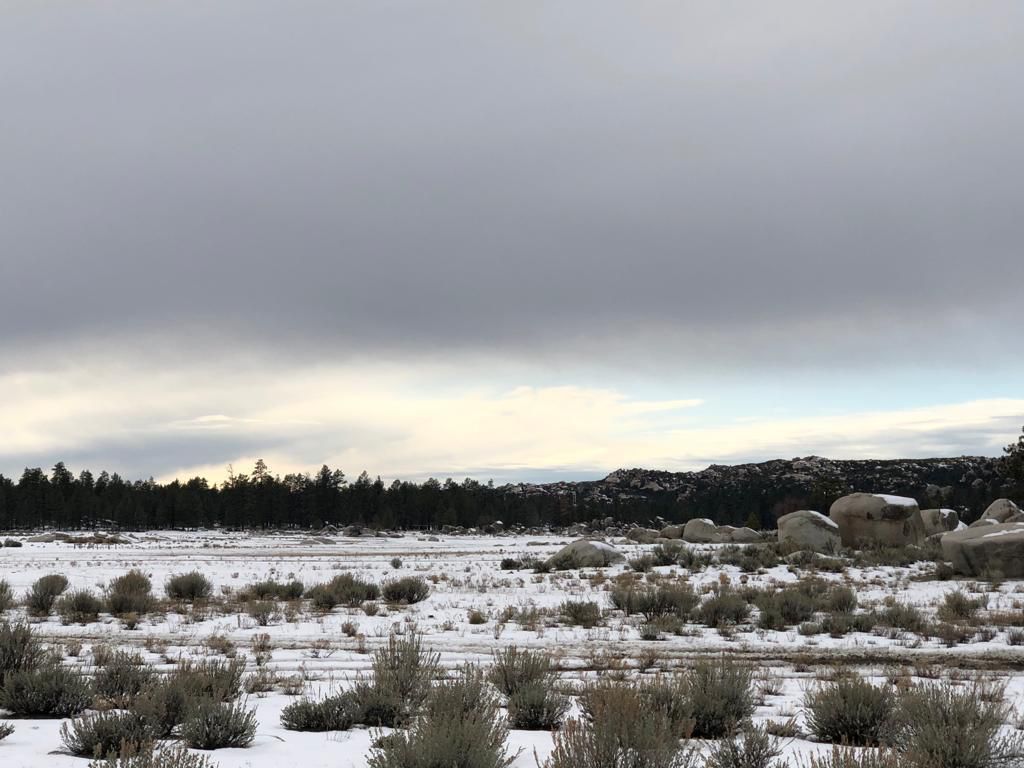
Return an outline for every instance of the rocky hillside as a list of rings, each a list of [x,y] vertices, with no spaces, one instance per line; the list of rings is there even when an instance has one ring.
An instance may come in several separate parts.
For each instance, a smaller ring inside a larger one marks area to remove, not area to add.
[[[564,496],[573,506],[606,506],[628,509],[649,508],[665,518],[680,520],[706,516],[720,523],[743,524],[753,515],[765,526],[770,526],[778,516],[799,509],[818,509],[826,512],[834,499],[854,491],[894,494],[915,497],[922,507],[944,507],[956,509],[968,521],[975,519],[994,498],[1015,495],[1022,490],[999,474],[999,461],[990,457],[967,457],[900,460],[835,460],[814,456],[731,466],[714,465],[697,472],[671,472],[643,469],[618,469],[600,481],[509,486],[508,491],[523,495]]]

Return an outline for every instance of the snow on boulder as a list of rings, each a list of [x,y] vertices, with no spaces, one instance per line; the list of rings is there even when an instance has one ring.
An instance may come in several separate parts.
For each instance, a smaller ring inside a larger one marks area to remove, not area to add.
[[[993,521],[997,523],[1016,522],[1024,521],[1024,516],[1021,511],[1015,503],[1009,499],[1001,498],[993,502],[985,511],[979,520],[971,525],[976,527],[978,524],[987,525],[983,521]]]
[[[835,521],[817,511],[809,510],[800,510],[781,516],[778,520],[779,544],[788,543],[797,550],[806,550],[827,554],[838,552],[841,546],[840,528]]]
[[[598,540],[580,539],[565,546],[549,559],[548,564],[557,569],[561,570],[588,567],[604,567],[626,559],[618,550],[605,542]]]
[[[998,576],[1015,579],[1024,578],[1024,523],[993,523],[951,532],[942,537],[941,544],[944,557],[951,562],[955,571],[964,575],[978,577]]]
[[[838,524],[842,543],[846,546],[856,546],[862,544],[877,544],[891,546],[920,545],[924,538],[924,526],[917,503],[911,498],[883,494],[855,493],[840,498],[831,505],[829,517]]]
[[[920,511],[926,537],[937,535],[941,535],[957,529],[960,524],[959,518],[957,512],[951,509],[929,509]]]

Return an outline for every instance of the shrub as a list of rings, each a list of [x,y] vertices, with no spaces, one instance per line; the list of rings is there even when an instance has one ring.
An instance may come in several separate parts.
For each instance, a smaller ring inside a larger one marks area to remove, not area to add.
[[[419,577],[405,577],[385,583],[382,589],[382,594],[387,603],[404,604],[414,604],[425,600],[431,591],[425,580]]]
[[[285,729],[297,731],[324,732],[329,731],[342,731],[350,729],[359,718],[359,704],[351,693],[347,692],[317,700],[303,699],[288,705],[282,710],[281,723]]]
[[[655,586],[644,586],[626,585],[617,587],[611,591],[611,599],[614,606],[622,610],[628,615],[636,613],[642,614],[648,622],[665,615],[675,615],[681,618],[687,617],[700,600],[688,583],[666,584]]]
[[[728,738],[714,743],[704,765],[704,768],[783,768],[784,764],[775,761],[781,754],[781,750],[771,735],[764,728],[751,727]]]
[[[390,561],[391,567],[396,570],[402,568],[403,563],[400,557],[393,557]]]
[[[907,765],[913,768],[995,768],[999,766],[1016,765],[1024,753],[1024,738],[1019,733],[1003,734],[1002,725],[1011,717],[1011,710],[1003,698],[1004,687],[976,682],[963,688],[947,683],[929,683],[910,688],[899,698],[900,724],[892,743]]]
[[[938,607],[937,615],[940,620],[948,622],[969,621],[973,619],[978,609],[985,607],[987,603],[986,597],[972,598],[959,589],[946,594],[943,603]]]
[[[14,605],[14,596],[9,584],[6,580],[0,579],[0,613],[6,611]]]
[[[64,744],[73,755],[94,758],[113,757],[119,755],[121,751],[138,750],[152,741],[153,735],[144,719],[132,712],[110,710],[108,711],[92,712],[63,725],[60,732]]]
[[[128,743],[118,750],[119,754],[90,762],[88,768],[217,768],[207,756],[193,754],[181,745],[167,745],[157,748],[150,742],[136,746]]]
[[[855,592],[848,586],[833,585],[829,589],[823,602],[822,609],[827,611],[841,613],[851,613],[857,608],[858,602]]]
[[[11,735],[15,730],[13,726],[8,723],[0,722],[0,741]]]
[[[688,754],[682,750],[679,739],[689,734],[680,731],[680,724],[661,706],[651,706],[651,698],[641,686],[619,683],[601,683],[586,690],[582,699],[585,717],[569,719],[560,731],[554,735],[554,748],[543,768],[682,768]]]
[[[200,571],[193,571],[188,573],[171,576],[165,584],[165,592],[170,598],[189,602],[209,598],[213,591],[213,584]]]
[[[360,707],[360,722],[367,725],[395,727],[408,721],[418,712],[430,690],[431,682],[438,672],[439,655],[423,649],[421,636],[416,632],[404,637],[390,636],[387,645],[377,650],[372,660],[373,684],[360,683],[355,687],[355,695]]]
[[[57,602],[56,609],[61,618],[62,623],[67,624],[77,623],[86,624],[98,621],[99,614],[103,607],[102,601],[88,589],[81,589],[63,595]]]
[[[188,746],[195,749],[212,750],[223,748],[243,748],[249,746],[255,737],[257,723],[254,710],[246,708],[244,702],[218,702],[211,699],[202,699],[190,710],[181,727],[181,737]]]
[[[143,615],[153,610],[156,601],[151,592],[151,581],[144,573],[136,568],[110,581],[107,591],[107,606],[110,613],[115,616],[122,617],[130,614]]]
[[[896,698],[891,688],[887,686],[877,687],[857,676],[847,675],[827,684],[811,689],[805,694],[804,703],[807,727],[819,740],[851,746],[877,746],[886,740],[896,709]]]
[[[258,626],[264,627],[269,625],[277,613],[276,608],[276,603],[268,601],[259,600],[249,602],[247,606],[247,612],[251,618],[255,620]]]
[[[26,596],[25,602],[30,614],[39,617],[44,617],[49,615],[57,598],[67,589],[68,581],[65,576],[58,574],[50,574],[35,581]]]
[[[554,730],[560,727],[570,706],[568,698],[557,693],[547,684],[536,682],[520,686],[509,696],[507,706],[508,716],[513,727],[522,730]]]
[[[3,542],[3,547],[14,548],[20,548],[24,545],[21,541],[11,538],[6,538]]]
[[[878,614],[877,619],[881,625],[911,632],[919,633],[925,628],[925,619],[919,610],[913,606],[903,603],[895,603]]]
[[[747,666],[730,660],[725,656],[713,661],[704,659],[682,673],[680,683],[693,723],[692,735],[696,738],[719,738],[732,732],[752,715],[755,707],[751,671]]]
[[[78,672],[54,663],[46,663],[41,666],[17,671],[8,674],[0,691],[0,707],[15,715],[26,717],[52,717],[61,718],[76,715],[86,709],[92,701],[92,693],[89,681]]]
[[[518,558],[503,558],[500,563],[501,570],[520,570],[523,566],[522,560]]]
[[[28,625],[24,623],[9,624],[4,622],[0,627],[0,689],[5,683],[6,677],[15,672],[33,669],[39,666],[44,657],[44,651]]]
[[[173,674],[176,683],[182,687],[190,699],[207,698],[217,702],[233,701],[241,694],[245,662],[239,659],[227,660],[208,659],[200,662],[186,662],[178,667]]]
[[[741,596],[729,589],[721,589],[701,604],[698,609],[701,621],[706,626],[713,628],[729,624],[738,624],[746,619],[750,611],[750,606]]]
[[[670,544],[661,543],[656,545],[652,548],[651,555],[656,565],[661,566],[669,566],[677,563],[682,545],[678,543]]]
[[[643,554],[630,559],[628,562],[628,566],[635,572],[642,573],[650,571],[656,564],[655,558],[650,554]]]
[[[596,603],[589,601],[574,601],[570,600],[562,603],[559,609],[560,614],[565,617],[569,624],[573,626],[581,626],[585,628],[593,628],[601,622],[601,609]]]
[[[94,693],[109,702],[118,705],[125,705],[131,701],[150,685],[154,674],[152,669],[145,664],[140,656],[119,651],[109,662],[97,671],[93,678]]]
[[[305,597],[310,598],[315,607],[321,610],[330,610],[339,604],[349,607],[356,607],[366,601],[375,600],[380,597],[380,589],[376,584],[362,580],[348,573],[343,573],[333,578],[330,582],[313,586],[306,590]]]
[[[811,755],[806,768],[906,768],[906,764],[902,762],[897,754],[889,750],[857,750],[845,748],[833,747],[832,751],[823,755]]]
[[[238,596],[243,600],[295,600],[301,598],[304,593],[304,585],[296,579],[283,584],[271,579],[255,583],[243,589]]]
[[[549,656],[544,652],[525,649],[520,650],[515,646],[509,646],[494,653],[494,662],[488,673],[489,681],[504,695],[510,697],[520,688],[543,683],[549,685],[553,683],[555,675],[552,669]]]
[[[138,696],[131,704],[132,712],[144,719],[154,738],[167,739],[184,720],[187,712],[194,700],[179,674],[173,673],[166,677],[152,680],[145,690],[143,695]]]
[[[441,766],[464,768],[507,768],[515,759],[508,755],[505,747],[508,731],[495,696],[484,686],[482,674],[476,668],[466,668],[458,679],[443,682],[431,692],[424,715],[416,720],[408,731],[398,731],[381,740],[372,748],[368,762],[369,768],[433,768]]]

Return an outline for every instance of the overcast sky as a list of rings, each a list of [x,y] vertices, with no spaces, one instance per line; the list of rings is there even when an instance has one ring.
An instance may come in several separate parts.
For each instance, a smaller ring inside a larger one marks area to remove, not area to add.
[[[1024,263],[1024,5],[1018,2],[708,2],[291,0],[216,2],[0,0],[0,473],[58,461],[140,477],[224,476],[227,464],[244,471],[261,455],[279,473],[330,465],[389,477],[470,476],[500,479],[594,478],[622,465],[679,469],[784,456],[888,457],[999,453],[1024,425],[1024,345],[1021,328]]]

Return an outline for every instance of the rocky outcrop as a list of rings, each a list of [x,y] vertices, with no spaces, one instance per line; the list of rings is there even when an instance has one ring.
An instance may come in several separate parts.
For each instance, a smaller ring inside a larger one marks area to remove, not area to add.
[[[683,538],[686,542],[693,543],[721,543],[721,537],[715,524],[709,518],[692,519],[685,524],[683,534]]]
[[[834,502],[830,509],[829,516],[839,527],[840,536],[844,546],[876,545],[893,546],[920,545],[924,538],[924,527],[917,502],[911,498],[881,494],[855,493],[843,497]]]
[[[641,544],[651,544],[656,542],[660,536],[660,532],[652,529],[638,527],[630,529],[626,534],[626,538]]]
[[[958,514],[954,509],[927,509],[920,512],[921,517],[924,528],[924,533],[926,537],[941,535],[956,530],[960,527],[960,522]]]
[[[676,540],[683,538],[684,526],[680,525],[671,525],[663,527],[660,533],[660,537],[665,539]]]
[[[941,544],[944,557],[950,561],[955,571],[968,576],[1001,576],[1007,578],[1024,578],[1024,522],[1011,523],[992,523],[976,527],[972,527],[949,533],[942,537]]]
[[[754,530],[748,527],[741,527],[734,529],[728,533],[728,541],[732,543],[741,544],[751,544],[762,543],[764,540],[761,534]]]
[[[788,545],[798,550],[806,550],[826,554],[838,552],[842,544],[838,523],[817,511],[801,510],[781,516],[778,520],[779,543]]]
[[[570,569],[588,567],[605,567],[625,560],[624,556],[612,546],[603,541],[597,540],[580,539],[567,545],[549,559],[548,564],[557,569]]]
[[[982,521],[993,521],[997,523],[1016,522],[1024,521],[1024,516],[1016,504],[1011,500],[1004,498],[1000,498],[995,501],[986,508],[981,517],[972,525],[976,526],[980,523],[984,525],[988,524]]]

